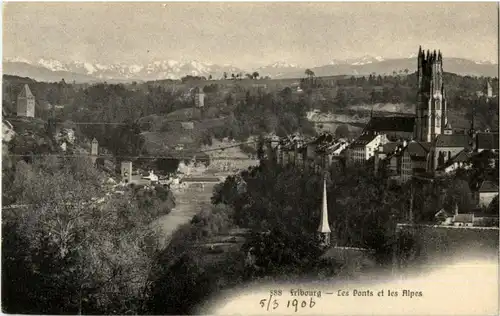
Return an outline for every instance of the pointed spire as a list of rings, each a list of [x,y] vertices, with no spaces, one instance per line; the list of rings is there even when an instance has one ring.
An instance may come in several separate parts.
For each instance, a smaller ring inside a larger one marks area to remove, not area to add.
[[[95,138],[93,138],[92,143],[98,143],[97,139]]]
[[[321,233],[330,233],[331,231],[328,220],[328,211],[327,200],[326,179],[326,175],[324,179],[323,193],[322,212],[320,224],[317,230]]]
[[[21,90],[21,91],[18,96],[19,97],[24,98],[29,97],[33,97],[33,95],[30,89],[28,84],[25,84]]]
[[[455,203],[455,215],[458,215],[459,213],[458,203]]]

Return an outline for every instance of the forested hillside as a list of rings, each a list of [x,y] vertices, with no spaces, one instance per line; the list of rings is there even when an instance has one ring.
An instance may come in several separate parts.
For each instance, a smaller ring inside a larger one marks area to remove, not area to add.
[[[36,98],[36,117],[47,120],[99,123],[120,123],[124,125],[77,125],[77,134],[90,140],[95,137],[101,145],[116,155],[136,155],[147,152],[168,153],[177,145],[175,141],[185,137],[185,147],[195,152],[202,144],[210,144],[212,137],[221,139],[227,137],[242,140],[265,133],[276,133],[282,136],[299,130],[307,134],[315,133],[311,125],[304,117],[306,111],[313,109],[334,112],[352,112],[358,106],[366,111],[366,106],[375,103],[414,106],[416,98],[416,74],[396,73],[391,76],[316,78],[312,74],[298,82],[302,90],[298,92],[296,85],[286,80],[279,84],[265,88],[254,87],[243,80],[199,80],[169,81],[113,85],[109,84],[77,85],[64,82],[50,83],[36,82],[28,78],[4,76],[3,95],[4,113],[8,116],[15,114],[15,99],[23,84],[28,82]],[[485,92],[487,80],[491,82],[494,96],[498,95],[498,79],[461,76],[445,73],[446,94],[451,115],[457,115],[469,119],[474,109],[476,126],[493,128],[498,125],[498,97],[488,99],[477,96],[477,92]],[[200,87],[206,93],[204,110],[194,108],[192,87]],[[180,122],[194,121],[194,130],[187,131],[181,127]],[[160,140],[166,140],[160,148],[155,144]]]

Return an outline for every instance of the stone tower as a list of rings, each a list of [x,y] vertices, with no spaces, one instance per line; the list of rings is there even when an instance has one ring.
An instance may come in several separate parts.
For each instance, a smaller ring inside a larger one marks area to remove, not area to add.
[[[203,90],[198,87],[194,89],[194,104],[196,108],[202,108],[204,107],[204,103],[205,95],[203,91]]]
[[[131,182],[132,174],[132,162],[128,161],[125,161],[121,162],[121,171],[122,179],[125,183],[129,183]]]
[[[443,79],[443,67],[442,56],[440,51],[429,52],[425,53],[420,46],[418,56],[418,66],[417,79],[418,83],[415,128],[415,138],[417,141],[430,142],[434,140],[437,135],[442,134],[443,129],[447,123],[447,105]]]
[[[98,141],[94,138],[91,144],[91,158],[93,163],[95,163],[97,159],[98,155]]]
[[[324,179],[323,192],[323,196],[320,223],[318,229],[318,237],[320,246],[325,247],[329,247],[331,243],[331,231],[328,219],[327,193],[326,186],[326,175]]]
[[[492,87],[490,81],[487,81],[486,92],[487,99],[488,98],[492,98],[493,96],[493,92]]]
[[[35,98],[27,84],[25,84],[18,96],[17,99],[17,116],[32,117],[36,116],[35,115]]]

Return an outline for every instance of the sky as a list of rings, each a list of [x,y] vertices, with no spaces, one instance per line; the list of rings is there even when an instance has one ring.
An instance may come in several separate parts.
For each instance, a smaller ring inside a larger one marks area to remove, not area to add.
[[[262,66],[279,61],[310,67],[327,64],[336,59],[356,58],[366,55],[388,59],[408,57],[417,52],[419,44],[428,49],[441,49],[445,57],[460,57],[478,61],[487,60],[498,63],[498,9],[496,3],[324,3],[257,3],[218,3],[214,2],[198,3],[32,3],[4,3],[3,28],[3,58],[23,58],[33,61],[43,58],[53,58],[63,62],[78,61],[106,64],[143,64],[156,60],[193,60],[246,67]]]

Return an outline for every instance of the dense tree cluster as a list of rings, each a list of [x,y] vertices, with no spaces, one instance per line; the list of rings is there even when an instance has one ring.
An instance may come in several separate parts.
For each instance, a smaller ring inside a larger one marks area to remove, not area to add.
[[[312,125],[305,117],[307,107],[304,100],[289,102],[288,103],[286,97],[270,93],[266,94],[252,95],[247,93],[246,98],[235,105],[231,106],[232,110],[226,120],[226,124],[209,129],[207,132],[211,136],[220,139],[226,137],[242,141],[253,135],[260,135],[270,133],[275,133],[280,136],[285,136],[296,132],[300,132],[311,135],[315,133]]]
[[[4,153],[3,173],[8,175],[9,182],[4,181],[2,193],[4,202],[25,206],[21,208],[4,209],[2,221],[2,306],[4,311],[9,313],[92,314],[115,314],[138,313],[147,293],[148,279],[158,247],[158,238],[150,223],[159,216],[168,213],[174,204],[173,195],[163,187],[150,190],[127,188],[120,194],[106,193],[105,175],[95,168],[88,158],[62,158],[54,156],[35,156],[28,164],[25,160],[12,157]]]
[[[315,174],[303,173],[293,169],[259,168],[242,173],[242,180],[230,177],[214,192],[213,203],[226,203],[233,206],[235,210],[234,220],[239,226],[262,230],[270,230],[285,238],[297,236],[307,245],[304,249],[315,249],[310,245],[314,242],[315,232],[319,223],[321,191],[321,183],[322,177]],[[394,221],[405,216],[409,206],[409,193],[404,189],[389,188],[379,179],[371,175],[369,171],[354,169],[343,172],[333,169],[329,181],[329,216],[337,243],[346,245],[376,249],[383,257],[390,249]],[[291,252],[299,248],[298,240],[285,240],[281,249],[286,252],[287,246]]]

